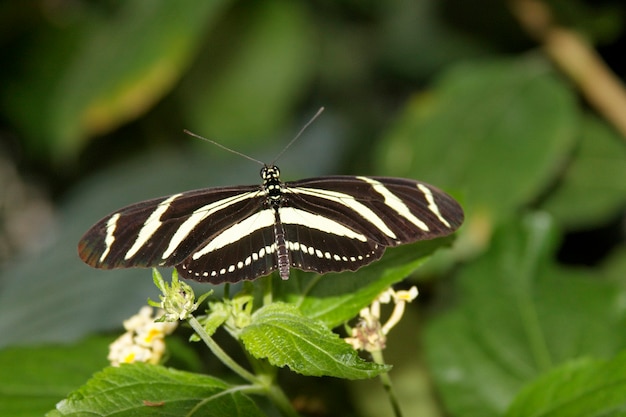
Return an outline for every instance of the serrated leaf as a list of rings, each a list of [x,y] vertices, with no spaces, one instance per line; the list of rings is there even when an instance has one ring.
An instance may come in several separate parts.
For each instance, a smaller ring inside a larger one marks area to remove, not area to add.
[[[107,348],[112,338],[94,337],[80,342],[74,345],[49,345],[33,347],[14,347],[0,350],[0,415],[13,417],[42,415],[72,390],[78,388],[95,372],[108,365],[107,357]]]
[[[442,399],[450,414],[487,417],[501,415],[507,408],[519,389],[533,379],[560,363],[585,355],[605,356],[614,354],[626,345],[623,323],[620,291],[616,286],[582,270],[565,268],[551,264],[550,258],[554,250],[556,234],[547,214],[533,214],[504,226],[496,233],[489,251],[461,271],[458,283],[462,301],[455,309],[431,321],[426,330],[426,349],[428,360]]]
[[[262,416],[261,412],[250,398],[239,391],[225,392],[232,387],[224,382],[212,377],[184,372],[153,365],[138,364],[107,368],[96,374],[87,384],[71,394],[67,399],[59,403],[55,411],[50,412],[48,416],[114,415],[121,417],[162,415],[167,416],[197,415],[208,416]]]
[[[272,365],[280,367],[288,366],[292,371],[309,376],[329,376],[348,379],[361,379],[374,377],[382,372],[389,370],[389,366],[364,361],[351,346],[334,333],[320,321],[307,318],[294,306],[283,303],[274,303],[263,307],[253,314],[251,323],[241,331],[240,337],[250,354],[257,358],[266,358]]]
[[[622,211],[626,204],[626,148],[623,143],[623,139],[611,128],[599,120],[588,116],[584,121],[581,133],[581,142],[569,166],[555,191],[549,195],[543,206],[548,211],[553,214],[559,222],[569,229],[590,228],[604,223],[609,219]]]
[[[331,328],[335,327],[355,317],[362,308],[368,305],[387,288],[404,279],[424,263],[429,255],[442,246],[449,245],[455,237],[447,237],[430,241],[420,242],[395,248],[389,248],[381,260],[362,268],[355,272],[330,273],[322,276],[312,274],[293,271],[289,280],[285,282],[275,277],[274,288],[275,299],[287,302],[298,306],[302,314],[312,319],[320,320]]]
[[[507,412],[505,417],[600,417],[624,415],[626,411],[626,353],[622,353],[610,360],[601,360],[587,358],[566,363],[539,378],[524,388],[516,398]]]

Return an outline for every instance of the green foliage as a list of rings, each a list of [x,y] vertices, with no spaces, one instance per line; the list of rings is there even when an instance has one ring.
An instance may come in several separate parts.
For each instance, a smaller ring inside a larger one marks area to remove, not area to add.
[[[89,382],[57,405],[56,410],[47,413],[48,417],[94,415],[141,416],[168,415],[183,415],[196,414],[206,416],[259,416],[263,415],[251,399],[239,391],[228,392],[231,385],[212,377],[184,372],[153,365],[135,364],[115,368],[111,367],[95,374]]]
[[[16,417],[42,415],[47,411],[53,408],[59,400],[88,380],[92,374],[107,365],[107,344],[112,341],[112,337],[92,337],[70,346],[56,345],[50,345],[39,347],[18,347],[8,348],[0,351],[0,415]]]
[[[199,1],[111,2],[4,2],[0,7],[3,54],[0,124],[4,133],[0,150],[0,260],[0,415],[85,415],[89,409],[97,415],[271,415],[294,412],[278,384],[306,414],[390,416],[389,405],[378,400],[384,389],[355,379],[387,374],[388,367],[359,358],[337,334],[385,289],[411,275],[422,293],[396,334],[390,335],[385,357],[401,408],[407,416],[576,416],[623,415],[626,408],[624,385],[626,266],[623,223],[626,200],[626,150],[623,137],[581,93],[575,81],[567,78],[512,20],[511,2],[411,0],[381,2]],[[75,253],[80,235],[102,215],[132,202],[195,188],[258,182],[258,166],[180,133],[186,128],[269,163],[321,104],[327,110],[279,161],[286,180],[330,173],[402,176],[424,180],[455,195],[466,211],[466,222],[455,238],[391,248],[380,261],[358,271],[321,276],[294,270],[288,282],[275,277],[225,289],[191,283],[197,294],[214,290],[200,327],[241,369],[215,364],[222,355],[200,343],[187,343],[189,328],[178,329],[182,337],[169,340],[168,367],[140,365],[104,369],[109,338],[92,335],[115,330],[149,298],[158,299],[146,270],[95,271],[82,264]],[[625,8],[622,0],[608,0],[599,5],[577,0],[546,0],[557,23],[580,31],[599,46],[611,65],[622,58]],[[55,224],[47,231],[28,231],[38,220],[24,198],[29,188],[27,178],[37,178],[55,196]],[[322,392],[327,385],[313,374],[346,379],[350,391]],[[571,249],[571,233],[582,233],[583,248]],[[15,174],[26,186],[9,181],[13,165]],[[31,235],[27,249],[13,250]],[[20,237],[18,243],[7,240],[11,232]],[[12,203],[18,216],[8,214]]]
[[[565,177],[554,192],[550,194],[542,206],[554,216],[563,225],[573,230],[584,229],[600,225],[606,218],[610,218],[623,203],[626,192],[626,182],[622,180],[626,177],[626,148],[620,142],[621,138],[615,132],[596,118],[588,116],[583,119],[580,135],[580,142],[574,152],[570,166],[566,172]]]
[[[33,150],[39,152],[51,152],[62,160],[74,156],[86,137],[107,132],[145,112],[174,85],[188,65],[198,47],[199,36],[207,25],[222,8],[222,2],[189,0],[183,5],[165,1],[121,3],[109,17],[84,14],[81,19],[77,17],[63,33],[50,28],[43,29],[31,46],[32,61],[27,63],[27,73],[2,96],[7,108],[14,110],[12,116],[20,123]],[[55,68],[41,67],[39,52],[45,53],[46,62],[55,62]],[[41,89],[31,89],[34,82]],[[36,102],[37,107],[29,106],[30,102]],[[45,99],[41,100],[43,88]]]
[[[562,166],[575,141],[578,111],[574,97],[563,81],[545,66],[545,62],[526,57],[519,60],[503,60],[457,65],[438,78],[435,90],[425,96],[419,96],[409,105],[394,129],[381,144],[381,164],[387,172],[396,175],[420,178],[443,187],[458,188],[466,193],[465,206],[469,223],[477,219],[473,214],[487,216],[490,222],[498,222],[538,195]],[[446,163],[432,163],[432,155],[442,155]],[[507,175],[498,175],[502,170],[505,163]],[[446,140],[426,139],[435,137]],[[420,146],[413,146],[417,140]]]
[[[588,271],[565,268],[554,264],[552,260],[556,231],[546,214],[534,214],[500,228],[494,237],[489,250],[461,272],[458,278],[458,292],[463,295],[462,301],[454,310],[431,321],[427,327],[426,340],[428,355],[447,407],[454,414],[489,416],[502,415],[519,390],[528,382],[557,365],[582,356],[610,357],[626,347],[626,338],[623,333],[624,319],[619,290],[615,285],[600,281]]]
[[[251,323],[241,331],[241,339],[249,353],[259,359],[267,359],[270,364],[280,367],[287,366],[293,371],[310,376],[331,376],[348,379],[357,379],[370,378],[390,368],[386,366],[364,361],[358,357],[357,352],[322,323],[306,317],[294,306],[281,303],[273,303],[258,310],[253,314]]]
[[[624,400],[626,393],[626,353],[621,353],[611,360],[603,360],[584,358],[568,362],[552,370],[525,387],[515,399],[505,415],[508,417],[522,416],[527,417],[552,416],[582,417],[623,415],[626,407]]]
[[[297,305],[304,315],[310,318],[320,320],[330,327],[338,326],[356,316],[362,307],[368,304],[387,288],[405,278],[425,261],[426,257],[439,247],[450,243],[453,238],[443,238],[432,241],[422,242],[390,249],[385,254],[383,260],[367,266],[354,273],[349,272],[341,273],[331,273],[321,277],[299,271],[292,271],[290,279],[286,282],[274,277],[274,298]]]
[[[211,53],[202,58],[203,62],[185,78],[180,90],[180,101],[185,112],[186,126],[208,137],[227,141],[234,149],[245,150],[245,145],[253,138],[269,136],[286,123],[291,115],[291,103],[298,99],[303,85],[312,77],[313,59],[309,52],[313,46],[311,25],[301,4],[297,2],[287,2],[280,0],[270,0],[256,3],[236,11],[217,28],[221,36],[212,39],[206,47]],[[223,41],[232,38],[232,43]]]

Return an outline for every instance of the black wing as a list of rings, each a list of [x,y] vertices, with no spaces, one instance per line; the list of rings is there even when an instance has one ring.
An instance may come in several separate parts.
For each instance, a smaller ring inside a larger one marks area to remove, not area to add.
[[[169,266],[178,265],[211,238],[220,232],[263,208],[264,195],[260,186],[241,186],[197,190],[137,203],[121,209],[105,217],[89,229],[81,239],[78,246],[78,252],[81,259],[90,266],[103,269],[138,267]]]
[[[309,179],[287,183],[281,217],[284,228],[292,266],[300,269],[322,273],[334,271],[355,270],[380,258],[386,247],[444,236],[451,234],[462,224],[464,217],[463,210],[454,199],[442,191],[430,185],[409,179],[378,177],[333,176]]]

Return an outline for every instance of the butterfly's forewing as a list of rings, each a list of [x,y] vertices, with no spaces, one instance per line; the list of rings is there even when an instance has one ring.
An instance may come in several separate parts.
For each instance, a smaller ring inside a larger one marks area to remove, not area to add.
[[[104,269],[161,266],[171,266],[179,264],[214,234],[258,210],[263,201],[261,186],[242,186],[197,190],[146,201],[125,207],[105,217],[89,229],[81,239],[78,246],[79,257],[87,264],[94,267]]]
[[[431,185],[410,179],[386,177],[369,177],[333,176],[286,183],[285,204],[338,221],[384,246],[391,246],[439,237],[451,234],[462,224],[464,217],[462,208],[451,196]]]
[[[463,210],[452,197],[432,186],[421,182],[399,178],[334,176],[310,179],[286,183],[281,219],[286,233],[292,267],[321,273],[346,270],[355,270],[380,258],[386,247],[449,235],[463,223]],[[290,217],[283,215],[288,209]]]

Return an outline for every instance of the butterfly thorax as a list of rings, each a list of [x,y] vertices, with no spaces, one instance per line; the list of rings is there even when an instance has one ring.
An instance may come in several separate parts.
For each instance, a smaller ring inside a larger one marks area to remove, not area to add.
[[[261,176],[263,180],[263,187],[267,196],[266,204],[270,206],[274,209],[274,223],[273,227],[276,258],[276,266],[279,272],[280,277],[284,280],[289,279],[290,263],[291,263],[286,241],[285,231],[280,217],[279,210],[283,202],[283,185],[280,179],[280,170],[274,165],[265,165],[261,171]]]
[[[280,178],[280,171],[278,167],[274,165],[265,165],[262,169],[260,174],[263,180],[263,189],[266,191],[269,204],[276,209],[281,205],[283,197],[283,184]]]

